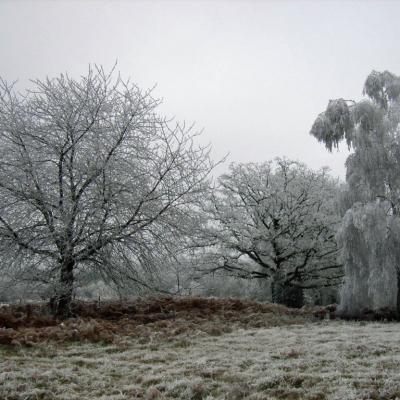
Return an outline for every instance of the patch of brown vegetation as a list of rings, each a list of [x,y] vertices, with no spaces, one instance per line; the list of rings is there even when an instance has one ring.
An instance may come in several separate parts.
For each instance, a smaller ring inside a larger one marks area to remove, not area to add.
[[[125,302],[106,302],[102,303],[76,302],[72,305],[74,317],[65,321],[59,321],[50,315],[46,304],[13,305],[0,308],[0,344],[11,345],[29,345],[48,340],[60,342],[85,340],[97,342],[112,342],[123,336],[131,336],[140,337],[142,343],[150,342],[154,335],[165,338],[197,330],[212,335],[219,335],[231,331],[233,327],[240,328],[248,328],[267,327],[304,322],[315,316],[320,316],[322,308],[314,309],[291,309],[281,305],[236,299],[222,299],[195,297],[159,297]]]
[[[342,319],[348,320],[367,321],[399,321],[399,316],[396,310],[391,309],[387,307],[384,307],[376,310],[365,308],[357,314],[353,314],[339,313],[336,315]]]

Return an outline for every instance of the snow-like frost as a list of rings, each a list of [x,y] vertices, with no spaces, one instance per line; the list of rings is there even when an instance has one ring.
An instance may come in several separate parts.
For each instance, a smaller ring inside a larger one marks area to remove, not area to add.
[[[42,347],[0,354],[0,397],[11,396],[18,398],[48,394],[53,399],[124,399],[145,398],[150,393],[156,395],[159,391],[158,399],[186,399],[195,397],[212,400],[233,399],[267,399],[290,398],[337,400],[371,398],[400,398],[400,384],[398,380],[398,373],[400,366],[400,334],[399,325],[395,323],[351,323],[339,321],[321,322],[264,329],[237,330],[220,336],[205,336],[193,338],[185,335],[169,342],[158,339],[156,347],[144,346],[134,339],[123,348],[93,344],[79,344],[63,348]],[[176,342],[183,339],[189,343],[187,347],[177,347]],[[86,361],[96,364],[95,369]]]

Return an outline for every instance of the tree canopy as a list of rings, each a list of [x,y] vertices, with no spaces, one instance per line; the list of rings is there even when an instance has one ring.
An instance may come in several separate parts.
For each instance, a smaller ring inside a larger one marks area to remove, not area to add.
[[[53,287],[59,314],[67,314],[76,278],[88,271],[94,271],[109,280],[119,282],[137,279],[136,269],[151,266],[150,257],[154,257],[153,249],[156,245],[160,256],[168,237],[179,235],[192,217],[196,203],[202,198],[209,185],[208,176],[214,165],[209,156],[209,147],[195,144],[197,133],[191,127],[168,121],[156,113],[160,101],[152,97],[151,90],[143,91],[134,84],[123,79],[113,71],[107,73],[100,67],[94,67],[78,80],[65,75],[34,81],[32,89],[20,94],[4,80],[0,80],[0,240],[12,263],[18,261],[20,279],[36,280]]]
[[[347,315],[359,315],[363,308],[378,309],[386,307],[394,312],[399,306],[398,296],[400,259],[397,254],[400,243],[398,233],[400,202],[400,77],[387,71],[381,72],[373,71],[366,79],[363,92],[366,98],[358,102],[341,99],[329,101],[327,109],[318,116],[311,130],[311,134],[326,145],[329,151],[338,146],[341,141],[345,140],[352,151],[346,162],[346,172],[347,189],[342,198],[343,208],[346,212],[338,235],[339,241],[343,246],[343,256],[346,278],[342,293],[341,311]]]
[[[222,175],[219,180],[219,188],[212,202],[212,216],[216,223],[215,229],[217,241],[221,245],[217,253],[219,260],[219,266],[214,268],[223,269],[239,276],[272,280],[273,300],[293,306],[301,306],[303,301],[302,289],[339,284],[342,275],[340,266],[336,259],[338,250],[335,239],[335,225],[338,221],[334,201],[337,190],[336,182],[331,179],[325,170],[315,172],[308,169],[304,164],[286,159],[277,159],[272,162],[241,164],[231,164],[229,173]]]

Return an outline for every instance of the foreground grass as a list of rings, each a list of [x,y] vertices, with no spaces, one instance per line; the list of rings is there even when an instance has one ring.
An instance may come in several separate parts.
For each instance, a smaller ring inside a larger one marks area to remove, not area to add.
[[[156,332],[144,338],[123,338],[113,344],[83,343],[58,345],[49,343],[43,343],[32,348],[0,347],[0,399],[116,399],[239,399],[393,399],[400,398],[400,334],[399,325],[394,323],[353,323],[338,321],[318,322],[267,328],[238,329],[215,336],[200,331],[181,334],[167,340]]]

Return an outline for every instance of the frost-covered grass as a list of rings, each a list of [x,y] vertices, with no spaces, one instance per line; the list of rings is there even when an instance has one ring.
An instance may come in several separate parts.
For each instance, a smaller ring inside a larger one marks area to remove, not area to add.
[[[32,348],[0,348],[0,399],[157,399],[315,399],[400,399],[400,325],[395,323],[353,323],[337,321],[318,322],[269,328],[241,329],[215,336],[200,332],[185,333],[167,341],[156,335],[144,339],[124,338],[110,346],[97,343],[59,345],[46,343]]]

